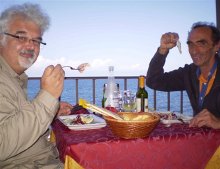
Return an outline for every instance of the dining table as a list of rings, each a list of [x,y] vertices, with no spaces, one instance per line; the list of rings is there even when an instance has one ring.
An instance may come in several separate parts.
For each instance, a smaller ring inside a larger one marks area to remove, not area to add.
[[[217,165],[216,162],[220,160],[220,130],[203,127],[199,128],[195,127],[189,127],[189,124],[185,123],[176,123],[169,126],[159,123],[158,124],[149,135],[143,138],[127,139],[120,138],[114,135],[108,125],[101,128],[82,130],[76,130],[70,129],[62,123],[59,119],[55,119],[52,124],[52,129],[61,161],[65,163],[66,169],[76,169],[77,167],[68,166],[67,161],[69,158],[73,160],[75,164],[78,168],[91,169],[205,169],[215,169],[211,167],[216,164],[219,169],[219,161]],[[213,155],[217,152],[214,159],[214,164],[213,162]]]

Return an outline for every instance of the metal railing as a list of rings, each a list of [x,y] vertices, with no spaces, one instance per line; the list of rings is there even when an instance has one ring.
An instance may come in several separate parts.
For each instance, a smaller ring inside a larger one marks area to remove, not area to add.
[[[93,104],[96,104],[96,81],[99,80],[104,80],[108,78],[107,76],[96,76],[92,77],[65,77],[65,80],[71,80],[75,81],[75,96],[77,103],[79,99],[79,81],[82,80],[91,80],[92,82],[92,100]],[[123,85],[124,90],[127,90],[128,88],[128,80],[137,80],[138,82],[138,76],[117,76],[115,77],[116,81],[118,79],[123,81]],[[156,111],[157,109],[157,92],[159,91],[153,90],[153,107]],[[163,92],[167,94],[167,111],[170,111],[171,107],[171,99],[170,92]],[[179,97],[180,104],[180,108],[179,112],[182,113],[183,113],[183,93],[184,92],[180,91],[180,99]],[[38,77],[30,77],[27,79],[32,80],[40,80],[40,78]],[[65,91],[65,88],[64,89]]]

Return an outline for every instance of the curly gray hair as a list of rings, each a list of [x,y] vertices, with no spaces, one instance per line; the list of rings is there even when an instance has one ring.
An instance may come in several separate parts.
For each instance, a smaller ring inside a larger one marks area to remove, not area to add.
[[[25,19],[23,20],[29,20],[35,23],[40,27],[41,32],[42,36],[44,32],[49,28],[50,20],[48,15],[42,11],[42,10],[38,4],[25,3],[21,5],[15,5],[10,7],[1,13],[0,18],[0,33],[7,32],[9,23],[15,18],[13,17],[19,16],[23,18]]]

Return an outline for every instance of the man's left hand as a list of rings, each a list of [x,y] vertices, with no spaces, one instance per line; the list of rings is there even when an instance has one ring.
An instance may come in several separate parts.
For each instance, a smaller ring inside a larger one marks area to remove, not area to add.
[[[65,115],[69,115],[70,114],[73,107],[72,105],[66,102],[60,102],[60,106],[57,114],[59,116]]]
[[[190,122],[189,127],[200,127],[205,126],[210,127],[214,129],[220,129],[220,119],[214,116],[209,110],[205,109],[203,109],[200,113],[195,116]]]

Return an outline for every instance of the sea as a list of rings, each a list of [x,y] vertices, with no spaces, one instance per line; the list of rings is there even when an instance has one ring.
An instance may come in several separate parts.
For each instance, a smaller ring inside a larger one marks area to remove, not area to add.
[[[77,104],[76,95],[76,84],[74,79],[66,79],[64,82],[64,88],[61,97],[61,101],[65,101],[71,103],[69,104],[75,105]],[[93,104],[92,81],[93,80],[85,79],[80,79],[78,82],[78,97],[84,99],[89,102]],[[156,111],[159,111],[164,112],[168,111],[168,94],[167,92],[157,91],[156,94]],[[103,95],[103,85],[108,82],[107,81],[106,79],[97,79],[95,82],[95,95],[96,95],[95,99],[95,103],[96,105],[101,107],[101,103]],[[179,91],[175,92],[170,92],[170,111],[180,113],[180,94],[182,94]],[[36,96],[40,89],[40,81],[38,80],[29,80],[28,83],[28,98],[31,100]],[[186,115],[192,116],[193,112],[187,95],[185,91],[183,94],[183,114]],[[127,90],[134,92],[132,93],[136,93],[138,85],[138,81],[135,79],[128,79],[127,84]],[[147,87],[146,88],[148,95],[149,109],[153,110],[154,108],[154,94],[153,90]],[[115,79],[117,84],[118,82],[120,91],[126,90],[124,88],[124,81],[119,79]]]

